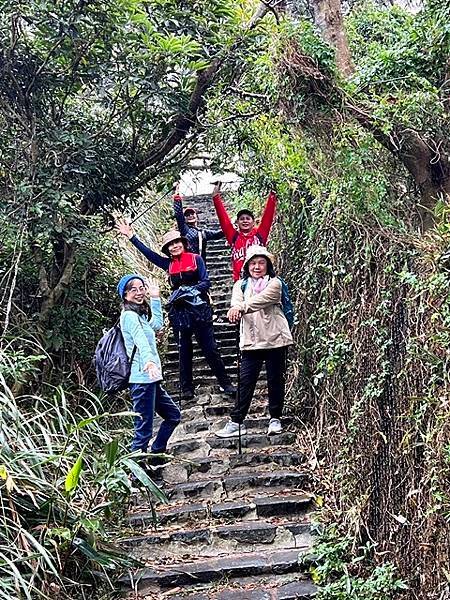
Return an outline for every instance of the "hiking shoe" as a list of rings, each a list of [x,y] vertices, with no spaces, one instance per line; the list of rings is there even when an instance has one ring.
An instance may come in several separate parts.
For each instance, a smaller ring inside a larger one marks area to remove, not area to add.
[[[239,424],[231,421],[229,421],[223,428],[215,433],[216,436],[222,438],[239,437]],[[246,434],[246,427],[242,424],[240,428],[241,430],[241,435]]]
[[[275,435],[281,433],[283,430],[280,420],[276,418],[271,418],[269,423],[268,430],[268,435]]]
[[[151,453],[147,460],[147,465],[154,468],[167,466],[171,463],[171,459],[168,457],[162,455],[163,453],[155,453],[152,455]]]
[[[233,398],[235,398],[237,393],[237,388],[232,385],[227,385],[229,386],[224,386],[223,391],[224,394]]]

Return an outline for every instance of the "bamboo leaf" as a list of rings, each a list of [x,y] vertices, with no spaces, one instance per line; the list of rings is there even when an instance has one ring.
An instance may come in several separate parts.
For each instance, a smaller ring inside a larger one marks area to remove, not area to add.
[[[84,448],[83,448],[78,457],[76,461],[68,473],[65,480],[65,489],[66,493],[70,494],[74,490],[75,490],[78,484],[83,464],[83,460]]]
[[[168,500],[166,496],[162,490],[155,484],[147,474],[143,468],[139,466],[136,462],[130,459],[125,458],[122,462],[127,466],[135,477],[148,489],[149,489],[160,502],[167,504]]]
[[[79,430],[96,421],[100,419],[105,415],[102,414],[100,415],[96,415],[82,420],[75,424],[71,429],[73,431]]]
[[[105,452],[107,460],[108,463],[110,467],[112,467],[117,456],[118,452],[119,444],[119,438],[115,438],[105,445]]]

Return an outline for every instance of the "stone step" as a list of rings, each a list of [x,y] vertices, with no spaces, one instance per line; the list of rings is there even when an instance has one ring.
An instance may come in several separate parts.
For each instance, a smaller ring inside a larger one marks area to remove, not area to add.
[[[225,404],[221,405],[215,404],[204,406],[205,415],[208,417],[219,417],[228,416],[230,412],[229,406]],[[268,412],[268,408],[267,401],[261,402],[256,402],[254,398],[250,407],[250,414],[265,414]],[[263,384],[265,383],[261,382],[261,390],[263,390]]]
[[[145,592],[146,587],[157,585],[163,588],[188,585],[194,583],[208,583],[226,578],[230,579],[245,576],[280,573],[298,572],[302,570],[301,558],[305,552],[295,549],[270,550],[256,553],[244,553],[188,563],[177,563],[170,565],[162,565],[152,568],[144,568],[135,573],[132,581],[127,577],[121,577],[118,582],[122,589],[134,588],[141,592]]]
[[[208,498],[215,501],[220,501],[231,497],[235,498],[246,494],[253,488],[263,489],[269,486],[273,492],[276,488],[282,489],[301,490],[305,488],[309,481],[309,474],[305,472],[285,471],[271,471],[249,473],[247,472],[227,476],[222,478],[211,478],[204,480],[191,480],[186,483],[180,483],[162,487],[169,500],[180,500],[191,499],[195,502],[199,498]]]
[[[232,357],[237,362],[237,355],[236,340],[232,337],[224,336],[224,337],[216,339],[220,353],[223,358],[228,357]],[[178,345],[174,343],[170,343],[164,355],[166,368],[170,368],[172,362],[178,364]],[[196,343],[193,346],[193,360],[204,360],[203,353]]]
[[[225,424],[221,422],[214,423],[207,419],[202,420],[198,418],[192,421],[189,421],[183,424],[183,429],[187,434],[210,430],[213,431],[220,429]],[[271,417],[262,417],[249,417],[245,419],[244,423],[247,429],[260,429],[258,430],[267,429]],[[284,428],[292,422],[292,418],[288,417],[283,417],[281,421]],[[234,403],[233,401],[230,403],[231,407]]]
[[[159,525],[164,525],[170,523],[178,523],[186,521],[199,522],[215,520],[226,521],[231,519],[234,523],[235,519],[254,520],[260,517],[266,518],[296,515],[296,519],[300,515],[304,515],[312,506],[312,498],[309,494],[300,493],[287,495],[282,493],[271,495],[257,495],[251,498],[234,501],[224,502],[212,505],[208,502],[182,504],[168,508],[156,507],[156,514]],[[153,525],[154,521],[153,511],[146,511],[136,512],[129,517],[128,521],[130,526],[134,528],[141,528]]]
[[[234,331],[225,330],[221,331],[215,330],[215,336],[219,349],[232,349],[235,356],[237,353],[237,345],[236,332]],[[178,342],[175,340],[170,340],[165,353],[165,357],[169,353],[173,353],[174,360],[178,360]],[[203,356],[202,352],[194,338],[193,340],[193,348],[194,356]]]
[[[317,590],[316,586],[309,581],[301,579],[294,581],[284,580],[283,578],[292,578],[292,575],[288,576],[279,576],[271,578],[266,577],[240,578],[235,587],[232,582],[229,584],[219,586],[216,584],[208,590],[206,586],[192,586],[194,591],[190,592],[186,591],[186,586],[184,586],[186,593],[180,594],[170,595],[170,600],[311,600],[316,596]],[[145,596],[143,600],[150,600],[150,597]],[[201,587],[205,591],[195,591]]]
[[[300,453],[293,452],[291,448],[290,448],[285,451],[275,448],[273,452],[247,451],[241,455],[237,454],[230,456],[230,467],[235,468],[260,465],[277,465],[283,467],[298,466],[303,465],[306,461],[306,456]]]
[[[195,396],[190,399],[182,399],[182,421],[185,423],[191,420],[190,410],[202,408],[204,412],[203,415],[197,415],[193,418],[198,419],[206,417],[208,419],[211,417],[219,415],[229,415],[229,410],[234,404],[235,399],[220,392],[220,389],[216,381],[215,385],[216,391],[211,391],[211,386],[198,386],[195,390]],[[265,381],[260,379],[257,384],[252,402],[250,408],[250,414],[253,415],[257,414],[262,416],[266,414],[268,405],[267,398],[267,385]],[[166,388],[168,391],[173,385],[173,397],[177,402],[179,397],[178,378],[175,376]],[[208,407],[213,408],[217,406],[219,413],[205,411]],[[232,378],[236,384],[237,377]],[[220,412],[221,408],[227,409],[223,412]]]
[[[205,365],[205,370],[193,377],[196,394],[201,395],[210,391],[217,393],[220,391],[218,382],[214,375],[208,373],[209,369]],[[178,373],[168,371],[165,375],[165,382],[164,387],[173,392],[178,392]],[[234,385],[237,385],[237,367],[228,364],[227,371],[228,375],[230,376]],[[258,379],[257,389],[265,388],[266,384],[264,374],[261,372],[259,380]]]
[[[224,426],[228,419],[221,419],[215,422],[208,420],[199,418],[192,420],[185,420],[182,416],[182,421],[176,431],[177,435],[177,439],[187,439],[199,433],[214,433],[219,430]],[[268,428],[270,417],[261,415],[262,416],[248,417],[244,421],[247,431],[256,430],[262,433]],[[282,424],[285,429],[292,420],[286,417],[282,419]],[[234,400],[227,399],[226,403],[230,411],[234,405]],[[155,428],[159,425],[161,418],[155,419]]]
[[[211,449],[230,449],[237,450],[238,446],[238,438],[221,438],[214,436],[210,436],[203,440],[193,439],[176,442],[169,446],[169,452],[175,455],[183,455],[198,450],[203,446],[207,451]],[[295,443],[296,437],[295,433],[289,432],[284,432],[280,434],[270,437],[265,434],[259,433],[248,433],[241,436],[242,447],[244,448],[259,447],[257,448],[279,445],[287,445]]]
[[[209,456],[205,457],[197,458],[191,461],[177,462],[176,459],[166,467],[162,468],[163,479],[168,483],[183,483],[188,481],[192,477],[200,478],[204,475],[215,477],[229,473],[232,468],[236,474],[242,472],[238,469],[244,469],[250,467],[265,467],[273,469],[274,466],[285,467],[297,467],[306,463],[306,457],[302,454],[294,453],[290,450],[286,451],[277,451],[269,453],[253,452],[248,451],[241,455],[237,454],[230,457],[213,457]]]
[[[197,394],[205,393],[210,390],[214,391],[215,393],[219,392],[219,385],[215,376],[211,374],[209,367],[205,366],[205,370],[200,373],[197,373],[193,378]],[[178,372],[165,371],[165,386],[167,390],[174,393],[178,391]],[[237,368],[230,365],[227,368],[227,374],[231,377],[232,381],[236,381],[237,375]]]
[[[165,355],[166,363],[165,373],[173,372],[176,368],[178,374],[178,350],[172,350]],[[220,353],[223,360],[226,365],[231,365],[237,362],[236,352],[235,348],[231,346],[231,347],[225,349],[221,346]],[[198,350],[193,356],[192,363],[194,368],[201,367],[209,368],[205,359]]]
[[[245,522],[192,529],[180,529],[175,525],[172,531],[153,532],[121,541],[120,545],[126,549],[134,557],[151,564],[164,560],[170,563],[181,558],[186,561],[196,560],[201,557],[206,559],[235,552],[258,552],[268,549],[291,549],[295,548],[302,550],[312,545],[311,527],[309,521],[295,522],[245,521]]]
[[[180,543],[185,544],[194,544],[216,545],[221,540],[234,540],[247,545],[256,544],[272,544],[277,536],[287,538],[289,534],[298,538],[295,542],[295,547],[306,547],[300,536],[311,536],[311,525],[309,520],[297,521],[281,521],[277,519],[276,523],[269,520],[257,521],[247,521],[223,525],[215,525],[204,527],[171,530],[167,528],[160,532],[150,532],[144,535],[119,540],[121,547],[134,548],[141,546],[151,547],[156,545]]]

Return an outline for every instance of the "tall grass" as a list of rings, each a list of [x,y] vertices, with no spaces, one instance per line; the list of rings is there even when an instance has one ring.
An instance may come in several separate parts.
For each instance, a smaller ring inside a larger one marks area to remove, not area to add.
[[[149,498],[165,502],[164,495],[134,460],[124,444],[129,441],[122,425],[129,413],[104,413],[100,400],[88,391],[82,393],[75,410],[62,389],[56,389],[46,398],[31,395],[15,398],[0,373],[0,599],[91,598],[98,581],[108,584],[110,575],[114,569],[133,566],[133,560],[121,553],[113,544],[115,533],[126,511],[133,485],[129,474],[149,493]]]

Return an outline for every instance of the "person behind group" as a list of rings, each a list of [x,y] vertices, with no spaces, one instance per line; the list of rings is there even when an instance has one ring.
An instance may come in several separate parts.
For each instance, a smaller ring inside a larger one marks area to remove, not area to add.
[[[180,379],[182,398],[189,399],[194,397],[192,366],[193,353],[192,336],[194,335],[208,364],[226,395],[234,396],[236,391],[226,371],[224,362],[219,352],[214,334],[211,308],[208,293],[210,282],[203,259],[199,255],[188,252],[186,239],[176,230],[169,231],[163,237],[161,251],[167,256],[162,256],[145,245],[134,233],[130,225],[120,221],[116,226],[148,260],[168,273],[171,288],[178,291],[173,298],[169,313],[169,318],[179,343]]]
[[[173,196],[173,203],[174,213],[180,234],[187,239],[190,251],[201,256],[206,264],[207,241],[223,239],[225,237],[222,229],[215,229],[199,228],[197,211],[192,207],[186,207],[183,211],[183,202],[182,197],[179,192],[179,184],[175,184],[175,192]]]
[[[240,277],[246,254],[247,249],[254,245],[266,246],[269,235],[273,222],[275,214],[277,199],[276,195],[274,191],[270,192],[268,198],[259,226],[255,227],[255,217],[252,211],[245,208],[238,211],[236,220],[237,230],[235,228],[226,210],[220,193],[221,183],[219,182],[215,184],[213,192],[213,201],[221,227],[227,241],[231,247],[233,276],[233,280],[237,281]]]
[[[156,436],[151,446],[151,454],[166,453],[168,441],[181,419],[180,410],[161,385],[162,375],[161,361],[157,350],[155,332],[163,328],[163,318],[158,286],[154,285],[146,287],[144,278],[138,274],[123,275],[118,284],[117,291],[123,303],[120,319],[120,325],[127,354],[131,363],[131,372],[129,380],[129,388],[133,406],[133,411],[139,414],[134,421],[134,436],[132,444],[132,451],[139,450],[146,454],[153,432],[154,411],[163,419]],[[157,457],[150,464],[158,465]],[[150,298],[149,304],[146,298],[147,291]]]
[[[232,289],[231,307],[227,314],[229,321],[236,324],[240,322],[240,342],[241,358],[239,378],[239,389],[235,405],[230,415],[231,419],[216,435],[220,437],[231,437],[239,435],[239,426],[241,423],[241,434],[246,432],[243,422],[248,412],[263,363],[266,365],[270,421],[268,431],[269,435],[281,433],[282,427],[280,419],[284,404],[287,349],[294,342],[281,304],[282,286],[280,279],[275,275],[272,256],[264,246],[251,246],[247,251],[243,269],[243,279],[236,282]]]

